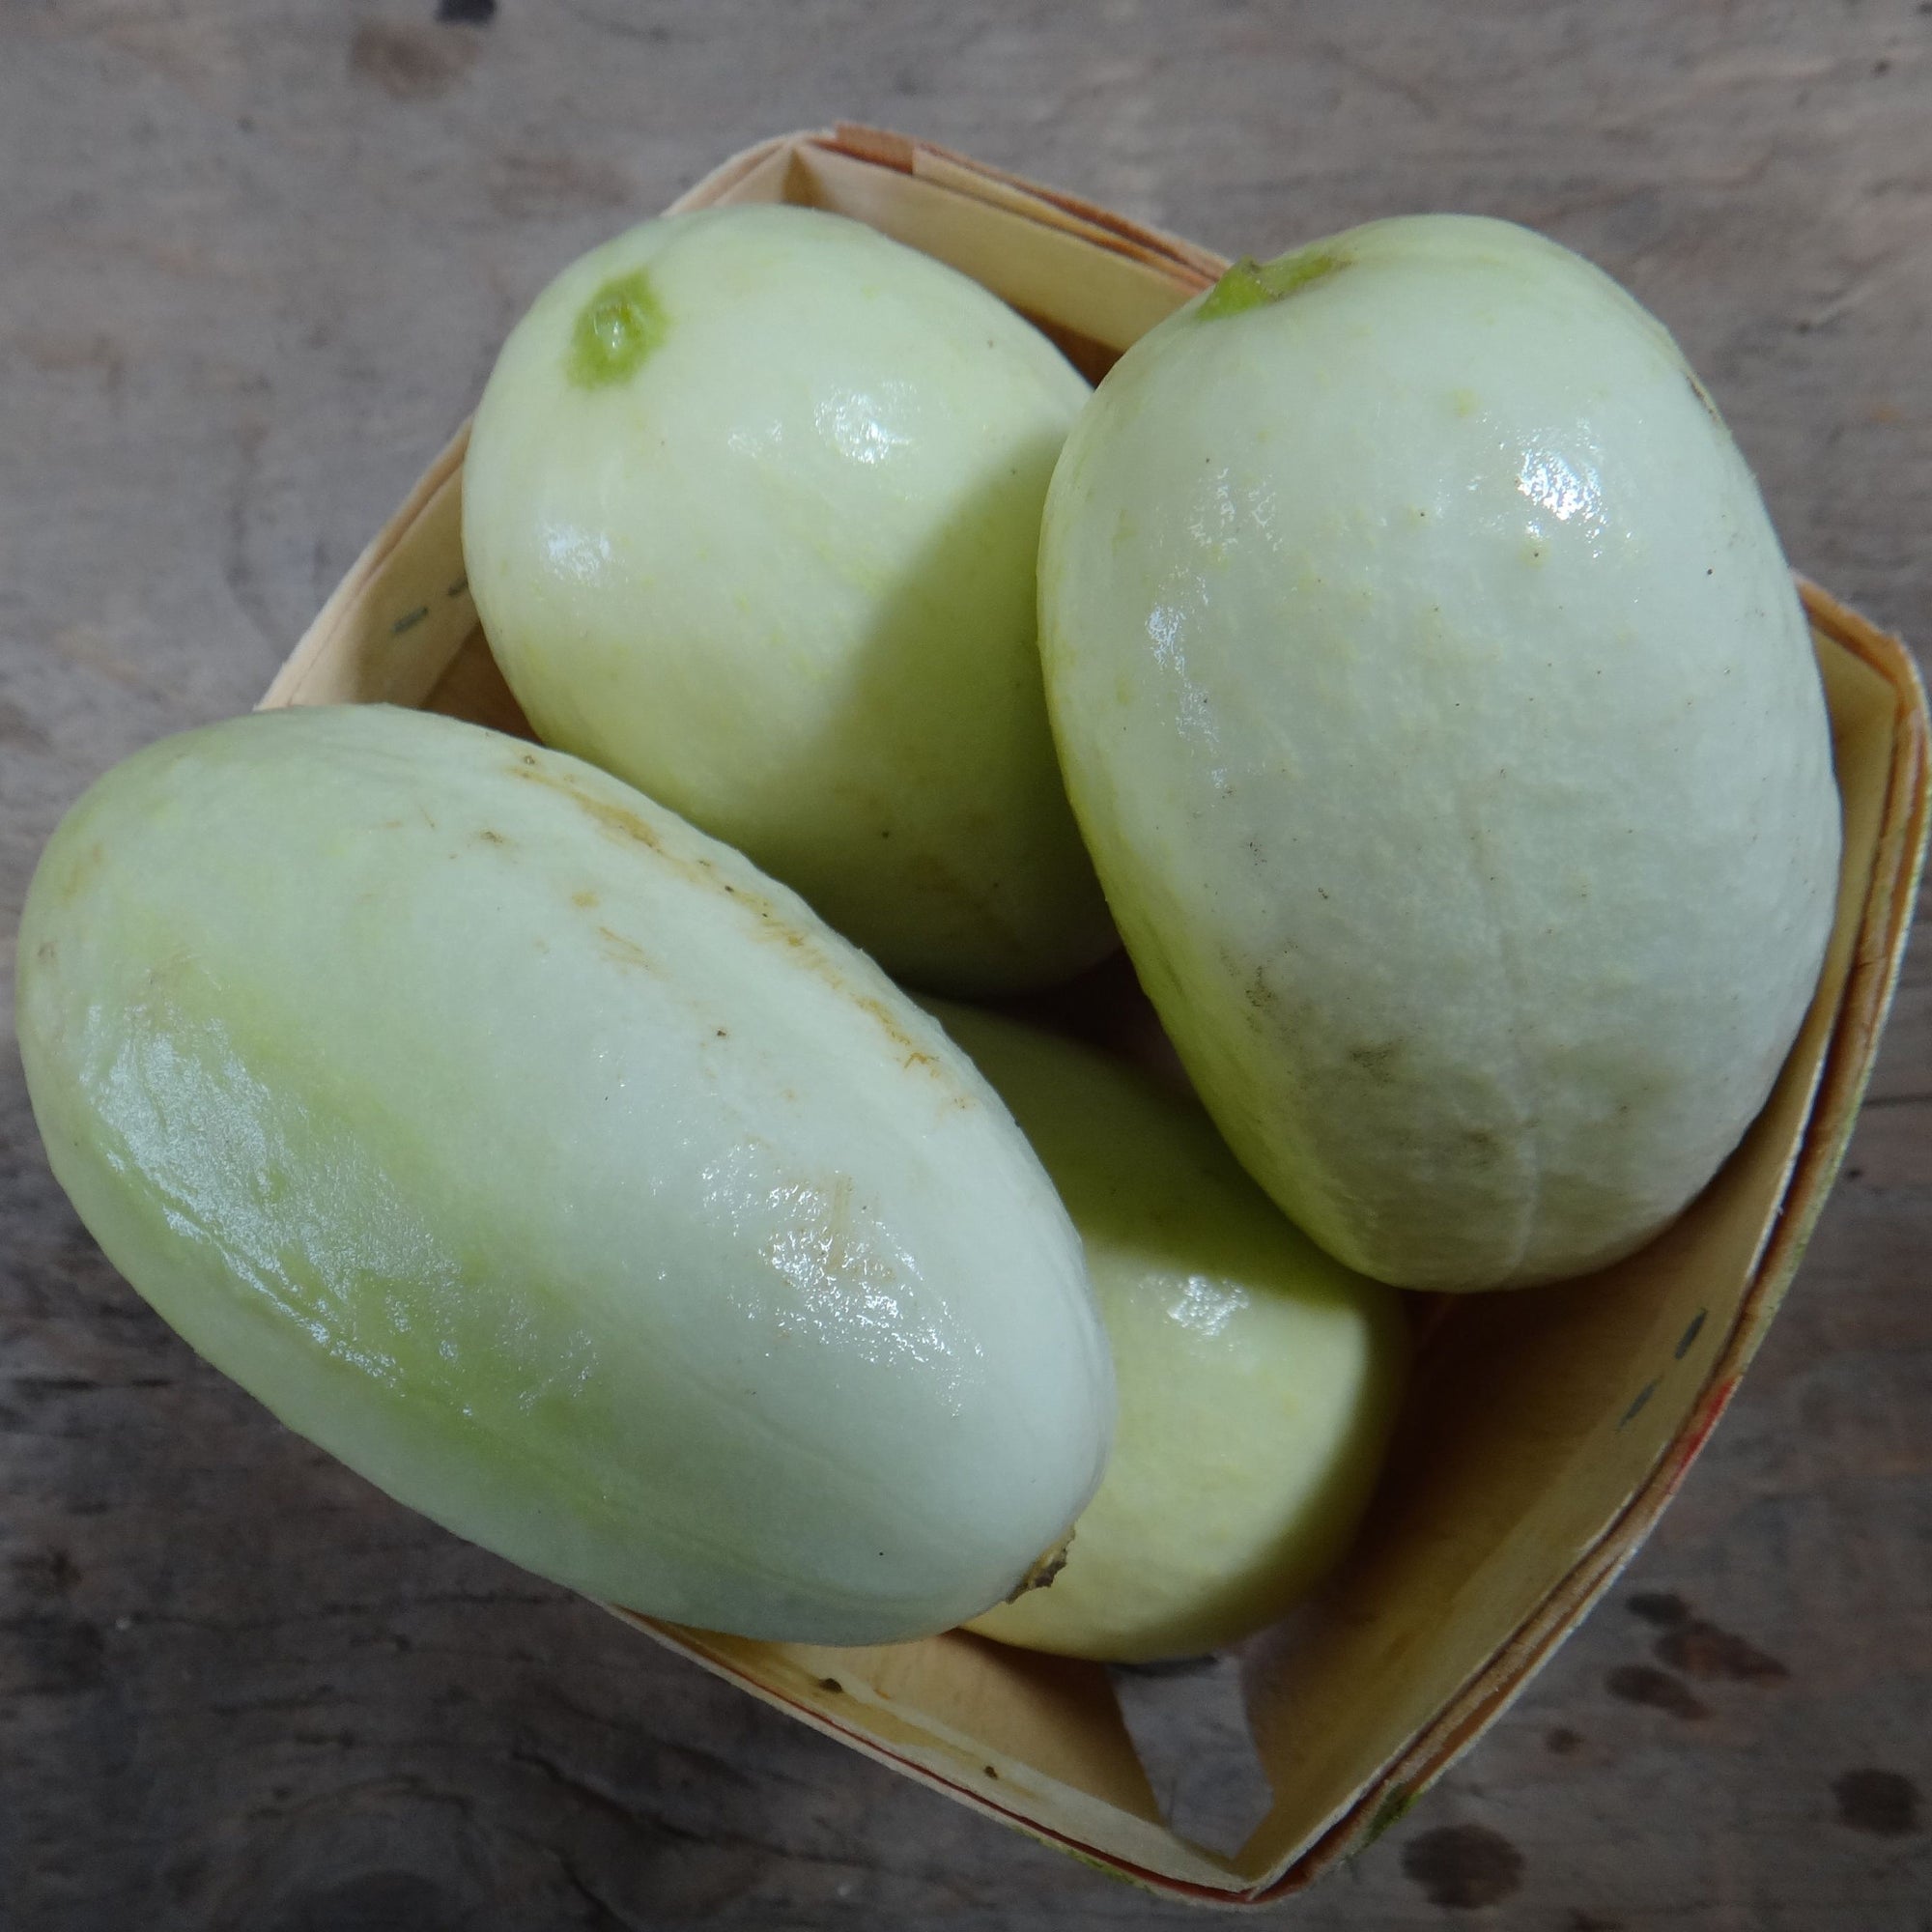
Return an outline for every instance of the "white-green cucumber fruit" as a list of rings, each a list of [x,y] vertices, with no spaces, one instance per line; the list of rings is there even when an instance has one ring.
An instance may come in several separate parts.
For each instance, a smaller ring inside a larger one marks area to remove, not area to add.
[[[1438,216],[1376,221],[1262,268],[1246,262],[1135,345],[1106,378],[1062,453],[1044,518],[1041,654],[1068,789],[1130,954],[1205,1102],[1244,1165],[1304,1229],[1352,1266],[1406,1287],[1496,1289],[1589,1271],[1647,1242],[1703,1188],[1762,1105],[1811,997],[1833,918],[1840,836],[1828,720],[1806,623],[1752,475],[1667,331],[1600,271],[1546,239],[1492,219]]]
[[[1241,1170],[1198,1104],[1086,1046],[984,1012],[935,1003],[931,1009],[1001,1094],[1041,1158],[1079,1232],[1117,1366],[1119,1413],[1112,1460],[1049,1588],[1028,1592],[975,1620],[972,1629],[1009,1643],[1118,1662],[1192,1656],[1227,1645],[1276,1620],[1324,1577],[1348,1547],[1375,1485],[1404,1385],[1409,1348],[1407,1323],[1397,1293],[1340,1265],[1298,1232]]]
[[[1036,569],[1041,503],[1064,439],[1090,391],[1047,338],[973,280],[857,221],[795,207],[738,207],[654,219],[590,251],[549,285],[504,344],[475,417],[464,471],[464,543],[469,586],[496,658],[540,737],[620,775],[782,879],[896,976],[941,990],[978,994],[1051,983],[1092,963],[1117,944],[1063,791],[1045,713],[1036,641]]]
[[[1064,1533],[1099,1480],[1112,1422],[1112,1369],[1073,1230],[1017,1127],[961,1052],[869,962],[740,856],[580,760],[439,716],[358,706],[259,714],[161,741],[102,777],[62,821],[36,872],[20,930],[17,1019],[30,1094],[55,1173],[112,1263],[188,1342],[290,1424],[401,1500],[534,1572],[637,1611],[756,1636],[854,1644],[918,1636],[968,1618],[1009,1592]]]

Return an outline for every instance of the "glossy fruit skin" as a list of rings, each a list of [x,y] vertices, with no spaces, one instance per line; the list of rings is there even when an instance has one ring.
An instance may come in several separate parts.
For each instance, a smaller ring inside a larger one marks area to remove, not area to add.
[[[1338,1264],[1291,1225],[1238,1166],[1197,1103],[1093,1049],[987,1012],[936,1003],[932,1009],[1014,1112],[1079,1230],[1116,1363],[1120,1408],[1113,1454],[1099,1490],[1076,1523],[1065,1566],[1049,1584],[986,1612],[971,1628],[1006,1642],[1094,1659],[1132,1662],[1206,1654],[1273,1623],[1321,1580],[1349,1547],[1378,1474],[1406,1379],[1410,1333],[1397,1293]]]
[[[1511,1288],[1595,1269],[1647,1242],[1706,1184],[1761,1106],[1810,999],[1833,915],[1840,834],[1829,725],[1805,622],[1752,476],[1664,329],[1595,269],[1543,238],[1496,221],[1438,215],[1372,223],[1262,269],[1250,263],[1136,344],[1108,376],[1062,454],[1044,518],[1041,653],[1068,790],[1132,959],[1205,1102],[1245,1166],[1303,1228],[1350,1265],[1406,1287]]]
[[[55,1173],[113,1264],[187,1341],[296,1428],[401,1500],[546,1577],[649,1614],[753,1635],[845,1643],[889,1640],[942,1630],[1003,1596],[1064,1531],[1099,1478],[1111,1424],[1112,1371],[1072,1231],[1017,1128],[944,1033],[782,887],[623,784],[575,759],[449,719],[375,707],[266,712],[162,741],[111,771],[69,812],[41,860],[22,919],[17,1019],[30,1094]]]
[[[1036,647],[1036,566],[1040,510],[1055,458],[1090,389],[1048,339],[970,278],[855,221],[795,207],[737,207],[652,220],[588,253],[549,286],[507,340],[477,411],[465,468],[464,537],[469,582],[494,653],[540,737],[613,771],[783,879],[898,978],[938,989],[977,995],[1048,984],[1087,967],[1118,944],[1058,778]]]

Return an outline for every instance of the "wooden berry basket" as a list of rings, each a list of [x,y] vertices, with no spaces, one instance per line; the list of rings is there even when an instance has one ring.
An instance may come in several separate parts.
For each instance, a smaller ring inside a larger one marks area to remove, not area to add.
[[[1834,938],[1811,1010],[1762,1117],[1692,1209],[1652,1246],[1601,1277],[1523,1293],[1462,1298],[1435,1312],[1392,1463],[1359,1545],[1333,1586],[1250,1676],[1250,1720],[1273,1791],[1273,1807],[1234,1857],[1194,1846],[1166,1828],[1104,1670],[956,1634],[860,1651],[753,1642],[621,1614],[647,1634],[807,1722],[942,1792],[1160,1891],[1224,1904],[1257,1904],[1299,1888],[1386,1825],[1501,1713],[1633,1555],[1699,1452],[1773,1318],[1844,1153],[1905,945],[1927,826],[1927,715],[1923,690],[1902,646],[1809,584],[1802,586],[1831,709],[1846,828]],[[774,139],[729,160],[676,204],[681,209],[781,200],[839,211],[953,264],[1047,328],[1091,377],[1226,266],[1208,252],[941,150],[872,129]],[[488,656],[466,587],[459,531],[464,434],[457,436],[338,588],[271,685],[264,705],[390,701],[528,731]]]

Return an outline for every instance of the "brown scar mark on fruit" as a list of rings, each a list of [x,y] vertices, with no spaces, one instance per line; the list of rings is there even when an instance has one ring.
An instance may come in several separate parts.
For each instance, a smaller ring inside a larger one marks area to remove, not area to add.
[[[61,903],[70,904],[76,902],[96,875],[104,868],[106,862],[105,843],[97,839],[70,867],[60,884],[56,896]]]
[[[1626,1665],[1610,1671],[1605,1679],[1605,1688],[1622,1701],[1661,1710],[1687,1722],[1708,1719],[1710,1711],[1679,1678],[1648,1665]]]
[[[1004,1601],[1011,1603],[1034,1590],[1048,1587],[1066,1565],[1074,1532],[1070,1530],[1061,1543],[1038,1557]]]
[[[657,977],[664,977],[663,970],[657,961],[635,943],[606,925],[600,924],[597,929],[607,953],[619,963],[632,966]]]
[[[1693,371],[1687,368],[1685,372],[1687,382],[1692,393],[1716,424],[1722,428],[1722,419],[1712,396]]]
[[[763,895],[721,877],[710,856],[686,857],[667,850],[656,830],[637,812],[584,791],[567,773],[548,772],[534,753],[525,753],[507,769],[514,777],[545,787],[575,804],[605,833],[621,843],[640,845],[700,885],[723,894],[759,922],[759,936],[782,945],[837,993],[842,994],[877,1022],[899,1052],[922,1057],[935,1078],[950,1078],[944,1065],[922,1048],[878,997],[857,991],[838,963],[826,954],[812,935],[794,924]]]
[[[41,942],[36,951],[36,958],[43,963],[51,963],[57,955],[57,943],[50,940]]]
[[[533,755],[526,753],[510,769],[512,776],[540,784],[571,800],[608,833],[661,852],[662,844],[657,833],[640,815],[621,806],[587,794],[567,778],[545,771]]]
[[[492,829],[485,828],[475,835],[479,841],[502,847],[512,842],[505,836]]]
[[[868,994],[853,994],[855,1004],[876,1020],[895,1046],[901,1048],[906,1056],[904,1064],[909,1067],[916,1062],[923,1064],[928,1071],[938,1077],[945,1071],[936,1057],[923,1050],[882,1002]]]
[[[595,892],[585,889],[573,893],[571,903],[582,909],[595,908],[600,902],[599,896]]]

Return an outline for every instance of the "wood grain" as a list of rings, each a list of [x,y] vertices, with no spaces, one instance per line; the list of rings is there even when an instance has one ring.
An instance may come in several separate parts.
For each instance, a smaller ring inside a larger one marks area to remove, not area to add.
[[[345,10],[41,0],[0,14],[0,939],[57,813],[104,765],[158,733],[247,707],[350,560],[472,403],[501,333],[554,267],[763,133],[846,116],[909,128],[1231,251],[1264,252],[1376,213],[1448,206],[1528,219],[1597,259],[1665,318],[1719,398],[1799,566],[1909,639],[1932,633],[1932,8],[1895,4],[1193,6],[899,5],[543,6]],[[1194,1921],[901,1783],[396,1509],[286,1433],[164,1332],[93,1250],[44,1169],[10,1041],[0,1071],[0,1914],[10,1928],[778,1926],[1101,1927]],[[1307,1926],[1923,1928],[1932,1872],[1932,970],[1913,956],[1865,1119],[1800,1279],[1731,1414],[1634,1570],[1482,1747],[1358,1862],[1287,1910]]]

